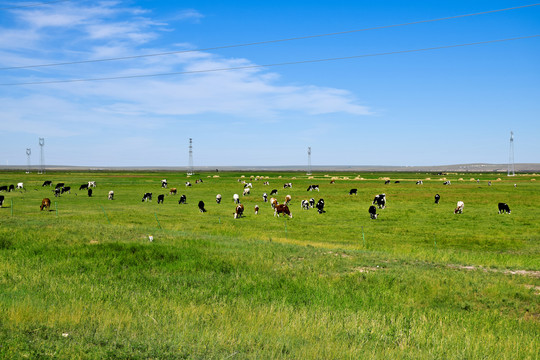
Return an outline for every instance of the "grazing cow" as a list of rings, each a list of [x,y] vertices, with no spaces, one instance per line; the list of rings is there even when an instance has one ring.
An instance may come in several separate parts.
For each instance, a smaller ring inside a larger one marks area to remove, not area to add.
[[[335,184],[335,180],[331,180],[330,183],[331,184]]]
[[[0,195],[0,207],[4,206],[3,205],[4,199],[6,198],[2,195]]]
[[[395,184],[400,183],[400,181],[396,181],[394,182]]]
[[[163,188],[167,188],[167,181],[168,180],[164,179],[162,180],[161,181],[161,187]]]
[[[383,192],[383,194],[376,195],[372,203],[374,205],[376,204],[380,209],[384,209],[386,205],[386,196]]]
[[[13,185],[9,185],[8,191],[10,192],[15,190],[15,186],[12,184]]]
[[[23,188],[23,184],[24,183],[21,182],[17,183],[17,189],[23,189],[24,187]]]
[[[291,195],[286,195],[285,199],[284,204],[287,205],[289,204],[292,198]]]
[[[6,191],[7,193],[8,189],[8,186],[7,185],[5,186],[0,186],[0,191]]]
[[[206,212],[205,208],[204,207],[205,205],[203,201],[201,200],[200,202],[199,200],[198,207],[201,213],[202,211],[202,213]]]
[[[511,212],[510,208],[509,207],[506,203],[498,203],[498,213],[506,213],[510,214]]]
[[[266,181],[262,184],[265,185],[269,185],[269,183],[270,182]]]
[[[264,202],[267,202],[268,201],[268,197],[267,193],[263,193],[263,198]]]
[[[216,197],[216,203],[219,204],[220,204],[222,198],[221,194],[217,194]]]
[[[444,180],[443,185],[451,185],[451,181],[447,180],[449,181],[445,181]]]
[[[309,204],[310,208],[314,208],[315,204],[315,200],[316,199],[312,198],[309,200]]]
[[[355,187],[353,190],[352,188],[349,192],[349,195],[357,195],[357,190]]]
[[[158,199],[157,203],[160,204],[160,203],[163,204],[164,200],[164,196],[165,196],[164,194],[160,194],[159,196],[158,194]]]
[[[50,186],[52,185],[52,181],[44,181],[44,184],[43,182],[42,187],[45,186]]]
[[[309,188],[308,186],[307,191],[311,191],[315,190],[319,191],[319,185],[309,185]]]
[[[234,216],[235,219],[240,218],[243,214],[244,209],[244,205],[240,204],[239,203],[236,207],[235,211]]]
[[[292,183],[285,183],[283,186],[284,190],[286,188],[292,188]]]
[[[178,204],[186,204],[186,199],[187,201],[186,195],[183,194],[182,196],[181,194]]]
[[[233,202],[237,204],[241,203],[240,202],[239,199],[239,195],[237,194],[233,194]]]
[[[318,209],[318,213],[321,214],[325,212],[324,208],[325,204],[325,203],[323,199],[321,199],[317,202],[316,207]]]
[[[270,196],[275,195],[279,192],[278,191],[277,189],[273,189],[270,194]]]
[[[390,180],[386,180],[384,184],[386,184],[384,185],[390,184]]]
[[[114,200],[114,191],[110,190],[112,191],[109,191],[108,196],[108,200]]]
[[[275,209],[275,208],[278,204],[277,200],[274,198],[272,198],[270,199],[271,207]]]
[[[257,215],[259,210],[259,206],[257,205],[255,205],[254,210],[256,215]]]
[[[92,197],[92,194],[93,190],[89,188],[88,191],[88,196],[91,197]]]
[[[42,201],[40,208],[41,212],[45,207],[48,211],[50,209],[50,205],[51,203],[49,198],[44,198]]]
[[[244,188],[252,188],[252,183],[245,183],[244,186]]]
[[[373,205],[371,205],[368,210],[371,219],[377,219],[378,215],[376,212],[377,211],[375,206]]]
[[[193,185],[189,182],[185,182],[185,186],[187,187],[191,187]]]
[[[55,188],[55,190],[53,192],[55,197],[56,197],[60,196],[61,192],[61,189],[63,188]]]
[[[169,195],[176,195],[177,193],[177,188],[174,188],[170,189]]]
[[[422,180],[418,180],[416,183],[416,185],[423,185],[423,181]]]
[[[55,187],[55,189],[61,188],[64,187],[65,184],[63,183],[57,183]]]
[[[66,192],[70,193],[71,187],[67,186],[63,187],[61,189],[61,194],[65,193]]]
[[[88,187],[94,187],[95,189],[96,185],[96,182],[94,181],[89,181],[88,183]]]
[[[87,189],[89,188],[88,184],[82,184],[79,188],[79,190]]]
[[[285,214],[292,218],[292,214],[289,209],[287,205],[283,204],[278,204],[274,209],[274,216],[280,217],[278,216],[281,214]]]
[[[302,200],[301,203],[301,208],[305,210],[308,210],[309,208],[309,201],[307,200]]]
[[[197,181],[196,179],[196,184],[201,183],[204,181],[202,179],[198,179]]]
[[[152,193],[148,193],[148,192],[144,194],[142,198],[142,202],[145,202],[152,201]]]
[[[436,194],[435,197],[435,204],[439,204],[440,199],[440,195],[438,194]]]
[[[455,214],[459,213],[460,214],[464,213],[463,212],[464,206],[464,202],[462,201],[458,201],[457,204],[457,206],[455,210],[454,211]]]
[[[243,192],[243,196],[249,195],[250,193],[250,188],[248,187],[249,188],[244,188]]]

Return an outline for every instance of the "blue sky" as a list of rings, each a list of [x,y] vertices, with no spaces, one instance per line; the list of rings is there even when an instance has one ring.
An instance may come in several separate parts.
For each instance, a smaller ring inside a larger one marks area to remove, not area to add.
[[[267,2],[245,1],[96,1],[74,0],[54,2],[18,2],[0,1],[0,127],[0,165],[26,165],[26,148],[32,148],[31,164],[39,164],[39,137],[45,138],[45,164],[53,165],[110,166],[187,166],[189,138],[193,138],[194,166],[306,165],[308,146],[312,148],[312,165],[438,165],[464,163],[504,163],[508,161],[510,130],[515,133],[515,162],[540,162],[540,37],[437,50],[292,65],[150,77],[139,77],[110,80],[54,83],[59,80],[120,77],[183,72],[364,55],[521,37],[540,34],[540,6],[440,21],[292,41],[210,50],[206,48],[339,32],[414,22],[533,4],[525,1],[277,1]],[[184,51],[169,55],[41,67],[29,66]]]

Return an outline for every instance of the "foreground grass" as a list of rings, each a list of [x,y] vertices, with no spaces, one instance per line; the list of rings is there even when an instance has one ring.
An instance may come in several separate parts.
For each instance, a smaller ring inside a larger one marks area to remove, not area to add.
[[[539,247],[538,190],[528,182],[519,185],[517,194],[511,183],[484,189],[473,183],[454,184],[452,189],[444,189],[443,199],[466,198],[466,216],[453,216],[454,200],[435,208],[431,202],[433,191],[441,192],[439,184],[382,187],[377,177],[360,182],[345,181],[320,190],[328,205],[326,214],[296,210],[292,220],[276,219],[265,206],[258,217],[250,214],[236,222],[232,217],[232,193],[240,191],[236,173],[188,190],[188,204],[183,207],[168,197],[163,205],[140,203],[140,193],[156,187],[155,181],[171,175],[149,174],[133,178],[103,176],[102,180],[111,182],[93,198],[66,195],[56,200],[59,213],[35,211],[46,190],[38,188],[14,195],[14,214],[3,208],[0,232],[0,356],[4,358],[325,358],[455,358],[538,359],[540,327],[538,293]],[[377,222],[365,221],[370,200],[381,189],[389,195],[389,204]],[[493,200],[504,196],[513,209],[511,216],[493,215]],[[306,196],[304,185],[315,180],[302,179],[290,190],[297,202]],[[60,174],[76,183],[96,174]],[[113,203],[101,199],[111,187],[119,195]],[[195,209],[200,197],[207,203],[208,213],[202,214]],[[529,270],[533,276],[511,275],[504,270]],[[225,196],[221,206],[211,202],[218,191]],[[360,188],[357,199],[344,194],[352,187]],[[262,202],[254,197],[243,199],[246,206]],[[271,187],[285,181],[274,176]],[[465,265],[474,265],[476,270],[466,270]],[[264,189],[256,184],[257,194]]]

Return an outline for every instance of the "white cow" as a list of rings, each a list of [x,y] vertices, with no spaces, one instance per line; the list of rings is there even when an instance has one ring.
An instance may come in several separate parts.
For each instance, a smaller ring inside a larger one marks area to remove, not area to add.
[[[462,201],[458,201],[457,204],[457,206],[455,210],[454,211],[455,214],[459,213],[460,215],[463,211],[464,206],[464,202]]]
[[[95,189],[96,185],[96,182],[94,181],[89,181],[88,184],[89,189],[90,187],[94,187]]]
[[[23,183],[21,182],[19,183],[17,183],[17,189],[23,189]]]
[[[234,194],[233,197],[233,201],[237,204],[241,203],[240,202],[239,200],[239,196],[238,194]]]

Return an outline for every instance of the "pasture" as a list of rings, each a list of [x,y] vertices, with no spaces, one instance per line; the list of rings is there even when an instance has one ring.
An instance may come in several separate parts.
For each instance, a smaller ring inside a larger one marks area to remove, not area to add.
[[[24,189],[0,193],[6,198],[0,212],[0,358],[104,359],[243,359],[247,358],[320,359],[402,358],[417,359],[538,359],[540,351],[540,187],[534,174],[507,177],[502,174],[350,173],[316,173],[309,177],[302,173],[238,172],[201,173],[190,177],[174,172],[52,172],[42,175],[0,171],[0,186],[24,182]],[[277,189],[275,197],[281,204],[287,194],[293,196],[289,207],[294,217],[274,217],[270,203],[263,202],[262,193]],[[375,195],[385,193],[388,207],[378,210],[379,219],[371,220],[368,211]],[[300,208],[301,199],[325,199],[325,213]],[[245,207],[244,216],[234,220],[234,193]],[[61,181],[72,190],[55,198],[52,190]],[[498,202],[508,203],[512,214],[498,214]],[[92,197],[78,186],[95,180]],[[241,180],[252,183],[251,194],[243,197]],[[44,197],[51,199],[51,209],[39,211]],[[453,214],[459,200],[465,203],[463,214]],[[145,192],[153,193],[152,201],[141,201]],[[318,184],[321,191],[305,191],[311,184]],[[177,204],[181,194],[186,194],[187,204]],[[204,200],[206,212],[200,213],[197,204]],[[41,187],[44,180],[52,180],[53,187]],[[165,194],[163,204],[157,204],[158,194]],[[161,188],[161,179],[168,179],[168,188]],[[442,196],[439,205],[433,202],[436,193]],[[114,190],[114,200],[107,200],[108,191]],[[177,195],[168,195],[171,188],[178,188]],[[217,193],[223,195],[220,205],[215,200]],[[443,186],[444,177],[452,185]],[[282,188],[289,181],[294,187]],[[355,187],[358,195],[348,194]],[[254,205],[261,207],[255,216]]]

